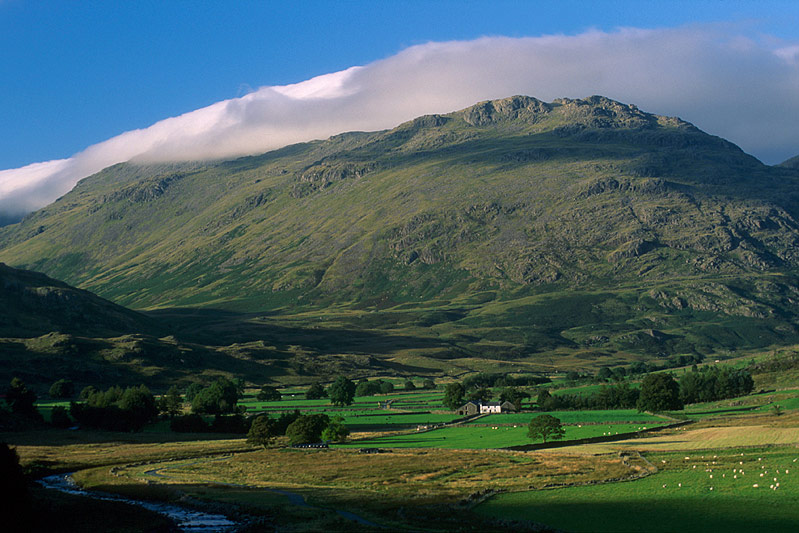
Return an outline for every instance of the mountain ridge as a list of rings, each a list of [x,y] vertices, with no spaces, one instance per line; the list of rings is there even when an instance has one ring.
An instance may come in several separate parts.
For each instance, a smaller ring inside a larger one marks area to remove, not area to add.
[[[518,96],[479,103],[451,114],[423,116],[383,132],[353,132],[236,160],[153,167],[119,164],[81,181],[71,193],[16,225],[0,229],[0,260],[52,274],[133,308],[204,307],[289,314],[334,314],[350,326],[348,315],[375,311],[386,320],[374,323],[382,329],[406,309],[414,309],[416,324],[447,329],[454,345],[493,350],[483,336],[515,339],[505,348],[531,354],[554,348],[590,350],[592,337],[607,337],[616,349],[664,353],[783,341],[796,335],[796,316],[790,305],[797,298],[799,173],[790,168],[766,166],[728,141],[707,134],[681,119],[653,115],[603,97],[547,102]],[[708,341],[690,324],[699,315],[718,324],[747,320],[751,327],[744,340]],[[557,306],[577,298],[589,307],[582,319],[553,324],[542,312],[543,301]],[[645,333],[654,323],[669,334],[652,344]],[[597,310],[604,306],[625,309],[616,313]],[[631,344],[624,335],[645,335]]]

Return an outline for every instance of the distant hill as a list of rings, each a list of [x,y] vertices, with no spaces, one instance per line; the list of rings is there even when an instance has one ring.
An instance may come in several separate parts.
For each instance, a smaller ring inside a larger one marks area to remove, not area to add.
[[[799,169],[799,156],[795,156],[785,161],[778,166],[788,168],[795,169]]]
[[[0,337],[35,337],[55,331],[65,333],[95,336],[115,336],[130,333],[152,333],[162,330],[153,319],[105,300],[87,291],[75,288],[36,272],[16,269],[0,263]]]
[[[374,331],[425,342],[396,342],[394,356],[427,364],[432,359],[490,358],[519,361],[554,361],[567,355],[574,366],[683,353],[715,353],[798,341],[799,171],[789,166],[767,167],[729,142],[679,119],[654,115],[603,97],[548,102],[517,96],[482,103],[452,114],[423,116],[389,131],[347,134],[232,161],[163,166],[116,165],[81,181],[71,193],[14,225],[0,228],[0,259],[16,266],[43,271],[129,307],[154,310],[178,307],[262,313],[262,319],[305,329],[339,331],[341,340],[309,349],[370,354],[370,344],[350,344],[352,331]],[[211,331],[199,322],[185,321],[181,331],[208,344],[256,340],[257,334],[231,323]]]

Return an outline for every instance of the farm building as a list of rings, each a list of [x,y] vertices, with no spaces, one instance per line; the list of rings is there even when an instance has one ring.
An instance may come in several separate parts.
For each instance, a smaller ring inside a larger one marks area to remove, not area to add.
[[[469,401],[458,409],[457,412],[458,415],[470,416],[475,415],[480,413],[480,404],[477,402]]]
[[[514,404],[508,401],[502,402],[479,402],[469,401],[457,410],[457,414],[465,416],[470,416],[478,414],[504,413],[511,412],[516,412],[517,410]]]

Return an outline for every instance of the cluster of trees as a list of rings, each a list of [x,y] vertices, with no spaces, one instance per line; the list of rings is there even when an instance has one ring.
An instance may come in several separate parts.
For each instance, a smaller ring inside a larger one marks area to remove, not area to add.
[[[404,390],[415,390],[418,388],[414,382],[409,379],[404,382],[403,386]],[[425,380],[426,383],[428,381],[432,382],[432,380]],[[434,383],[432,388],[436,388],[435,387]]]
[[[572,410],[580,410],[636,408],[639,397],[640,391],[625,382],[615,384],[602,386],[598,392],[584,395],[572,394],[552,395],[548,390],[544,389],[539,392],[536,402],[539,410],[546,411],[574,409]]]
[[[362,379],[357,384],[355,390],[355,396],[372,396],[378,394],[389,394],[394,391],[394,386],[391,382],[380,379],[369,381]]]
[[[248,433],[248,442],[266,447],[270,444],[279,436],[286,435],[292,445],[297,444],[315,443],[322,440],[342,442],[349,436],[349,430],[344,426],[342,417],[335,417],[331,419],[328,415],[321,413],[302,415],[297,411],[290,414],[283,414],[280,418],[274,419],[265,414],[255,417]]]
[[[751,393],[754,387],[754,381],[749,371],[745,369],[737,369],[723,366],[696,368],[682,375],[678,382],[671,374],[663,372],[646,374],[639,390],[624,381],[604,386],[596,393],[588,395],[569,394],[553,395],[547,390],[541,390],[538,395],[537,402],[539,410],[548,411],[570,409],[578,410],[599,409],[636,408],[643,411],[681,410],[685,404],[732,398]]]
[[[257,401],[277,401],[281,400],[282,396],[278,389],[273,386],[264,385],[261,389],[256,396]]]
[[[737,369],[724,366],[710,366],[689,372],[681,376],[679,382],[680,396],[683,402],[687,404],[733,398],[751,393],[754,387],[754,381],[749,371],[745,369]]]
[[[307,390],[305,395],[306,399],[313,400],[321,399],[327,397],[327,391],[320,383],[316,382],[310,386]]]
[[[36,420],[41,420],[41,416],[37,410],[35,404],[37,397],[34,391],[28,388],[26,384],[21,379],[14,377],[6,391],[5,401],[13,413]]]
[[[243,395],[243,384],[234,382],[226,378],[218,378],[215,382],[205,388],[200,385],[193,384],[188,387],[186,393],[186,399],[191,405],[192,412],[199,414],[211,414],[215,415],[236,413],[239,412],[238,401]]]
[[[49,396],[54,399],[68,399],[73,397],[75,393],[74,383],[68,379],[60,379],[53,383],[49,390]]]
[[[90,392],[85,403],[71,402],[70,407],[70,415],[83,426],[114,431],[137,431],[156,419],[159,413],[155,398],[145,385],[123,389],[117,386],[111,387],[107,390]]]
[[[239,434],[245,434],[249,431],[251,421],[241,414],[221,415],[214,416],[210,423],[206,421],[204,417],[195,413],[173,417],[170,422],[170,428],[172,431],[185,433],[216,433]]]
[[[648,362],[636,361],[627,366],[601,367],[595,374],[572,371],[567,372],[566,379],[573,382],[585,381],[589,381],[601,383],[606,382],[619,382],[631,376],[639,376],[659,371],[682,367],[689,365],[701,363],[704,359],[704,355],[696,354],[687,355],[683,354],[681,355],[674,355],[664,360],[659,364]]]
[[[460,407],[467,401],[481,402],[483,403],[491,401],[494,396],[494,392],[489,388],[481,385],[481,381],[470,380],[466,379],[463,383],[455,382],[446,385],[444,391],[444,396],[442,400],[443,405],[454,410]],[[514,386],[505,386],[499,393],[498,398],[500,402],[509,401],[515,405],[517,409],[521,409],[522,400],[530,398],[531,394],[527,391]]]
[[[392,382],[381,379],[369,380],[362,378],[356,384],[344,376],[340,376],[326,389],[319,383],[312,384],[306,392],[306,399],[316,399],[329,398],[334,405],[342,406],[351,404],[355,396],[371,396],[379,394],[389,394],[396,389]],[[421,388],[433,390],[437,387],[432,379],[425,379]],[[416,390],[417,386],[409,379],[404,382],[404,390]]]
[[[498,388],[528,386],[535,386],[550,382],[551,380],[545,376],[527,375],[512,376],[500,373],[478,373],[465,377],[462,384],[466,390],[485,388]]]

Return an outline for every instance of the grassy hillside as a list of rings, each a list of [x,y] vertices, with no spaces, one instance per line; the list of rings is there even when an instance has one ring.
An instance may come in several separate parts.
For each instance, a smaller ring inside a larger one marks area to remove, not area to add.
[[[45,272],[171,323],[180,338],[219,346],[263,340],[282,343],[279,333],[290,335],[308,355],[373,354],[430,369],[430,361],[501,360],[551,366],[557,360],[576,366],[680,353],[715,353],[799,342],[796,310],[799,257],[799,170],[766,166],[723,139],[711,136],[678,119],[653,115],[602,97],[546,103],[525,96],[483,103],[453,114],[422,117],[386,132],[348,134],[233,161],[155,166],[117,165],[81,181],[71,193],[15,225],[0,229],[0,261]]]

